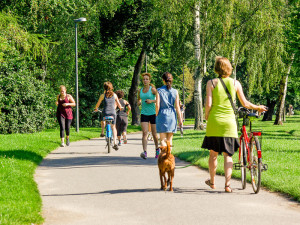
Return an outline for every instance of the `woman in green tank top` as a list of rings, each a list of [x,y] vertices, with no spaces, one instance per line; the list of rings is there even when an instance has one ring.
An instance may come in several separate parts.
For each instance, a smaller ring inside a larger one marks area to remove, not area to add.
[[[155,87],[150,83],[151,81],[151,75],[148,73],[143,73],[142,76],[143,86],[144,87],[139,90],[138,95],[138,105],[142,105],[141,116],[141,126],[143,134],[142,139],[143,151],[140,155],[143,159],[147,159],[147,148],[148,140],[147,140],[149,125],[150,123],[153,138],[155,145],[155,158],[157,158],[160,152],[160,150],[158,147],[158,139],[156,129],[156,110],[155,106],[156,102],[156,93],[157,91]]]
[[[210,178],[204,182],[213,189],[215,189],[215,177],[217,165],[217,158],[218,154],[223,154],[224,158],[225,184],[225,192],[232,192],[230,185],[233,164],[232,157],[235,151],[237,151],[239,147],[239,143],[237,131],[237,126],[234,112],[225,90],[218,78],[208,81],[206,88],[206,95],[205,118],[207,122],[206,135],[203,142],[202,147],[210,150],[209,167]],[[228,59],[223,57],[217,57],[215,64],[215,71],[224,82],[232,97],[234,102],[237,94],[242,105],[246,108],[256,110],[260,112],[267,111],[266,107],[262,105],[255,105],[246,100],[240,82],[229,77],[232,72],[232,67]]]

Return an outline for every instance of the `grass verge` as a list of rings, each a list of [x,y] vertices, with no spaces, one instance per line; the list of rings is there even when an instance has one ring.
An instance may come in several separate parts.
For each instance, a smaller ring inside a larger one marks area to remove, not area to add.
[[[39,164],[47,154],[56,149],[60,146],[59,129],[53,129],[37,133],[29,134],[22,134],[0,135],[0,208],[0,224],[41,224],[43,220],[41,213],[42,203],[37,186],[34,180],[34,176],[35,170]],[[80,128],[80,132],[76,134],[75,129],[71,129],[70,142],[99,137],[100,132],[100,128]],[[140,131],[140,127],[128,125],[128,133]]]
[[[281,126],[273,125],[274,121],[255,121],[253,124],[253,130],[262,130],[263,134],[262,139],[262,155],[263,163],[268,164],[269,168],[268,170],[262,173],[262,185],[270,190],[287,194],[296,200],[300,202],[300,125],[300,116],[287,117],[287,121]],[[178,133],[174,138],[174,144],[173,153],[179,158],[186,161],[192,162],[193,164],[203,168],[208,168],[209,151],[207,150],[201,149],[202,142],[205,135],[205,131],[186,130],[183,138],[182,139]],[[223,162],[223,157],[219,156],[218,159],[218,166],[217,173],[223,175],[224,175]],[[240,171],[233,170],[233,177],[240,178]],[[238,162],[238,154],[234,154],[233,159],[234,162]],[[247,171],[247,177],[249,183],[250,181],[250,173]]]

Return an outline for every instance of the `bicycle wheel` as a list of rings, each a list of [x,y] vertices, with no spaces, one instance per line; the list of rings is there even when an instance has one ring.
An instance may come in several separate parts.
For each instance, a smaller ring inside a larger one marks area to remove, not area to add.
[[[107,137],[107,141],[108,151],[109,154],[111,151],[111,137]]]
[[[240,161],[241,159],[241,175],[242,189],[245,189],[246,187],[246,172],[247,166],[246,168],[247,164],[247,151],[246,147],[245,140],[246,139],[242,138],[241,147],[240,145],[241,156]]]
[[[261,175],[262,167],[261,158],[258,157],[258,150],[260,150],[260,144],[258,138],[255,136],[251,138],[250,147],[250,160],[251,166],[250,164],[251,181],[253,189],[256,194],[259,192],[261,184]]]

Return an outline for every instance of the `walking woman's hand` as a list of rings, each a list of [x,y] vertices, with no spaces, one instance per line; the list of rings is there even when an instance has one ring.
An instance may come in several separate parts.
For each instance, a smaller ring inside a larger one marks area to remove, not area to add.
[[[268,111],[268,107],[267,107],[263,105],[259,105],[257,108],[258,113],[259,112],[263,112]]]

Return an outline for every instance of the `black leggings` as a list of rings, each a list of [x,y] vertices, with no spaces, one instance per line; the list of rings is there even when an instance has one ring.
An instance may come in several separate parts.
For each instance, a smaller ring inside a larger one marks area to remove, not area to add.
[[[63,138],[64,138],[64,130],[66,130],[66,136],[69,136],[70,132],[70,127],[72,120],[73,119],[65,119],[64,117],[60,116],[57,117],[60,127],[60,137]]]

